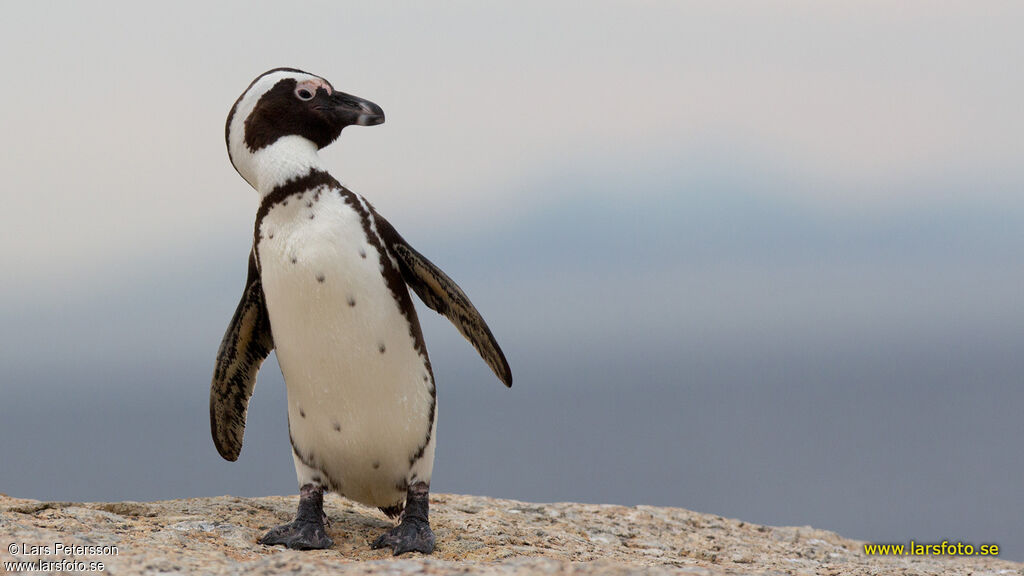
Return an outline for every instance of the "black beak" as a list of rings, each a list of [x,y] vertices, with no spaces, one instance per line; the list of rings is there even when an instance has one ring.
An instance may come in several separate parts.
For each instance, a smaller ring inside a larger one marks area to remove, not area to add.
[[[385,118],[382,108],[376,104],[367,100],[338,91],[334,91],[330,97],[336,113],[348,124],[367,126],[382,124]]]

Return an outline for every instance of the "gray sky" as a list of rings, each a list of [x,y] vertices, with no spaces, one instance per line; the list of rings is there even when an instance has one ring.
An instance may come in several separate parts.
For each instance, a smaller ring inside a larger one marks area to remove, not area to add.
[[[284,423],[283,384],[273,362],[261,374],[240,463],[220,462],[208,437],[205,401],[215,348],[241,291],[257,196],[229,165],[222,135],[227,110],[254,76],[274,66],[298,66],[385,108],[386,125],[351,129],[324,153],[336,177],[371,200],[413,244],[458,280],[487,318],[512,362],[517,386],[507,392],[446,322],[421,311],[441,390],[436,489],[505,497],[676,505],[771,524],[812,524],[866,540],[999,542],[1010,558],[1024,559],[1021,350],[1024,345],[1024,149],[1022,7],[1013,2],[707,3],[518,3],[503,9],[471,2],[438,5],[328,2],[299,4],[26,4],[9,7],[0,26],[0,55],[5,73],[0,120],[5,136],[0,307],[0,459],[25,465],[1,467],[0,493],[50,499],[147,499],[219,494],[289,493],[295,488]]]

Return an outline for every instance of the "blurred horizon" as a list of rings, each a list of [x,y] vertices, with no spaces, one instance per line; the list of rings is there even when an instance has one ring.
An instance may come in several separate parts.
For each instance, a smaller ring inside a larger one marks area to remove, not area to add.
[[[418,303],[439,392],[438,448],[432,490],[508,498],[679,506],[763,524],[814,526],[872,542],[953,541],[1000,544],[1003,559],[1024,561],[1023,420],[1024,280],[1024,77],[1019,26],[1024,8],[1007,3],[817,5],[799,2],[729,5],[699,2],[594,3],[587,9],[530,2],[499,8],[458,1],[441,7],[312,3],[294,12],[269,4],[120,6],[117,24],[87,5],[19,6],[0,25],[9,85],[0,114],[7,136],[1,222],[8,242],[0,285],[0,494],[48,500],[147,500],[196,496],[290,494],[296,490],[285,421],[283,381],[273,355],[260,372],[239,462],[222,462],[210,439],[207,404],[214,354],[243,288],[257,196],[233,170],[224,151],[223,121],[237,95],[264,70],[288,64],[324,76],[338,88],[383,105],[388,120],[377,128],[351,128],[322,153],[334,176],[371,201],[413,245],[456,280],[482,312],[510,361],[516,383],[507,391],[449,323]]]

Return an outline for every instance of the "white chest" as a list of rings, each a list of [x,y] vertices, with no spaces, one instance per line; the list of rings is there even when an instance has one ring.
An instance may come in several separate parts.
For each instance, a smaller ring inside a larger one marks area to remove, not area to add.
[[[380,253],[369,240],[359,212],[348,204],[338,191],[325,188],[294,196],[270,209],[262,221],[258,246],[261,275],[276,351],[288,391],[288,415],[293,444],[337,485],[335,489],[356,500],[375,505],[393,504],[396,486],[409,479],[412,458],[432,436],[434,397],[426,358],[415,349],[409,325],[383,277]]]

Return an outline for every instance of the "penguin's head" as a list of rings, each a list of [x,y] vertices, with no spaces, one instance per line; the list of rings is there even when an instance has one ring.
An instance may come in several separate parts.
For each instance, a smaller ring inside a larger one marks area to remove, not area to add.
[[[351,125],[371,126],[384,123],[384,114],[381,107],[367,100],[338,91],[324,78],[291,68],[277,68],[259,75],[235,102],[228,115],[225,130],[225,135],[229,156],[235,168],[252,186],[257,187],[256,165],[260,162],[259,154],[279,145],[283,148],[293,149],[304,147],[319,150],[337,139],[344,127]]]

